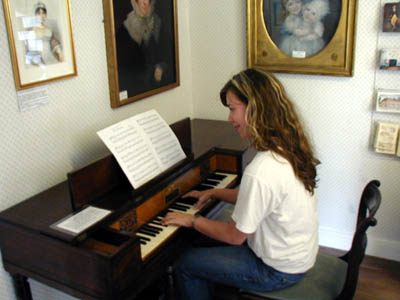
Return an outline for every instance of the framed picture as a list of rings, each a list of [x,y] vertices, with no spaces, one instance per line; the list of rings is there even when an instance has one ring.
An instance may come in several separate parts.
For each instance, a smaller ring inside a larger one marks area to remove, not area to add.
[[[377,89],[376,102],[376,111],[381,112],[396,113],[400,113],[400,90],[387,90],[379,89],[378,91]]]
[[[115,108],[176,87],[180,85],[179,72],[179,65],[176,0],[103,0],[104,22],[108,68],[108,72],[111,106]]]
[[[247,0],[247,58],[249,67],[260,67],[275,72],[297,73],[342,76],[352,76],[353,68],[353,61],[356,7],[356,0]]]
[[[397,3],[387,3],[384,5],[383,12],[383,24],[382,31],[385,32],[400,32],[400,2],[395,2]]]
[[[397,71],[400,70],[400,48],[398,49],[381,49],[380,52],[379,68],[385,70],[393,70]]]
[[[28,88],[53,81],[77,75],[71,24],[70,8],[70,4],[69,0],[3,0],[3,6],[7,29],[11,56],[14,74],[15,85],[18,90]]]

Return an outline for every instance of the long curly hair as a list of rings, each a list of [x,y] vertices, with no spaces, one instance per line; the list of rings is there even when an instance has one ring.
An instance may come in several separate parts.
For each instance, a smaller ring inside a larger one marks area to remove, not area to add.
[[[250,141],[257,151],[271,151],[280,155],[289,161],[293,169],[295,174],[304,185],[306,190],[313,193],[317,182],[317,175],[316,166],[321,162],[314,155],[294,107],[292,103],[289,99],[281,83],[272,74],[261,69],[256,69],[252,68],[240,72],[227,82],[220,92],[220,98],[223,105],[227,107],[226,96],[228,91],[233,92],[243,103],[247,105],[245,118],[247,125],[247,130],[250,137]]]

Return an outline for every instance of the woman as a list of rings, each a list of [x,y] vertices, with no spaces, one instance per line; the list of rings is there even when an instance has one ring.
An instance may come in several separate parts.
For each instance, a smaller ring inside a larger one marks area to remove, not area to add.
[[[33,33],[34,39],[29,39],[25,41],[26,45],[26,63],[36,65],[45,65],[57,63],[63,61],[62,48],[59,39],[55,37],[53,30],[48,26],[47,21],[47,9],[44,3],[38,2],[35,6],[35,15],[37,18],[37,25],[30,29]]]
[[[167,40],[169,35],[163,27],[161,19],[154,11],[156,0],[131,0],[132,10],[128,14],[122,25],[117,31],[116,40],[119,77],[119,87],[120,91],[127,91],[129,97],[160,87],[168,83],[173,82],[172,72],[167,67],[172,65],[173,55],[170,50],[171,42]]]
[[[257,154],[245,170],[238,190],[216,189],[199,192],[193,191],[184,196],[198,197],[198,206],[211,198],[217,198],[235,205],[230,222],[226,223],[210,220],[204,217],[175,212],[166,214],[163,223],[193,228],[207,236],[228,244],[227,246],[204,248],[191,248],[174,266],[176,279],[182,299],[212,299],[212,281],[231,286],[256,290],[271,290],[283,288],[293,284],[303,277],[314,264],[318,250],[318,226],[317,201],[314,192],[316,185],[316,166],[320,163],[314,156],[294,108],[287,96],[283,87],[273,75],[262,70],[248,69],[234,76],[222,89],[220,94],[221,102],[230,109],[228,120],[243,138],[249,141],[257,149]]]

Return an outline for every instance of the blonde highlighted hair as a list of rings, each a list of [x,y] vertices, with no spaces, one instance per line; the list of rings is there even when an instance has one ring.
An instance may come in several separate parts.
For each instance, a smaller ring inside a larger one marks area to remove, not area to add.
[[[277,80],[273,74],[260,69],[248,69],[239,73],[226,83],[220,93],[220,98],[223,105],[227,107],[226,98],[226,93],[229,91],[233,92],[243,103],[247,105],[246,116],[247,129],[253,145],[257,151],[272,151],[287,159],[290,163],[293,169],[295,174],[304,185],[309,192],[313,193],[316,187],[317,177],[316,167],[320,162],[314,155],[294,107],[287,95],[281,83]]]

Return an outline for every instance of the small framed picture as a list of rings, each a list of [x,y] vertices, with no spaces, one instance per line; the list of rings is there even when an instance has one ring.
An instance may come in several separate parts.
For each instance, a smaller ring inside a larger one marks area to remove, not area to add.
[[[377,91],[376,102],[376,111],[381,112],[396,113],[400,113],[400,90],[384,90],[380,89]]]
[[[395,2],[397,3],[387,3],[384,5],[383,14],[383,26],[382,31],[385,32],[400,32],[400,2]]]
[[[400,49],[396,48],[397,49],[381,49],[380,52],[380,57],[379,68],[385,70],[400,70]]]
[[[15,85],[18,90],[28,88],[60,79],[77,75],[72,34],[70,10],[70,4],[69,0],[60,0],[56,1],[44,0],[2,0],[8,36],[10,51],[14,74]]]

